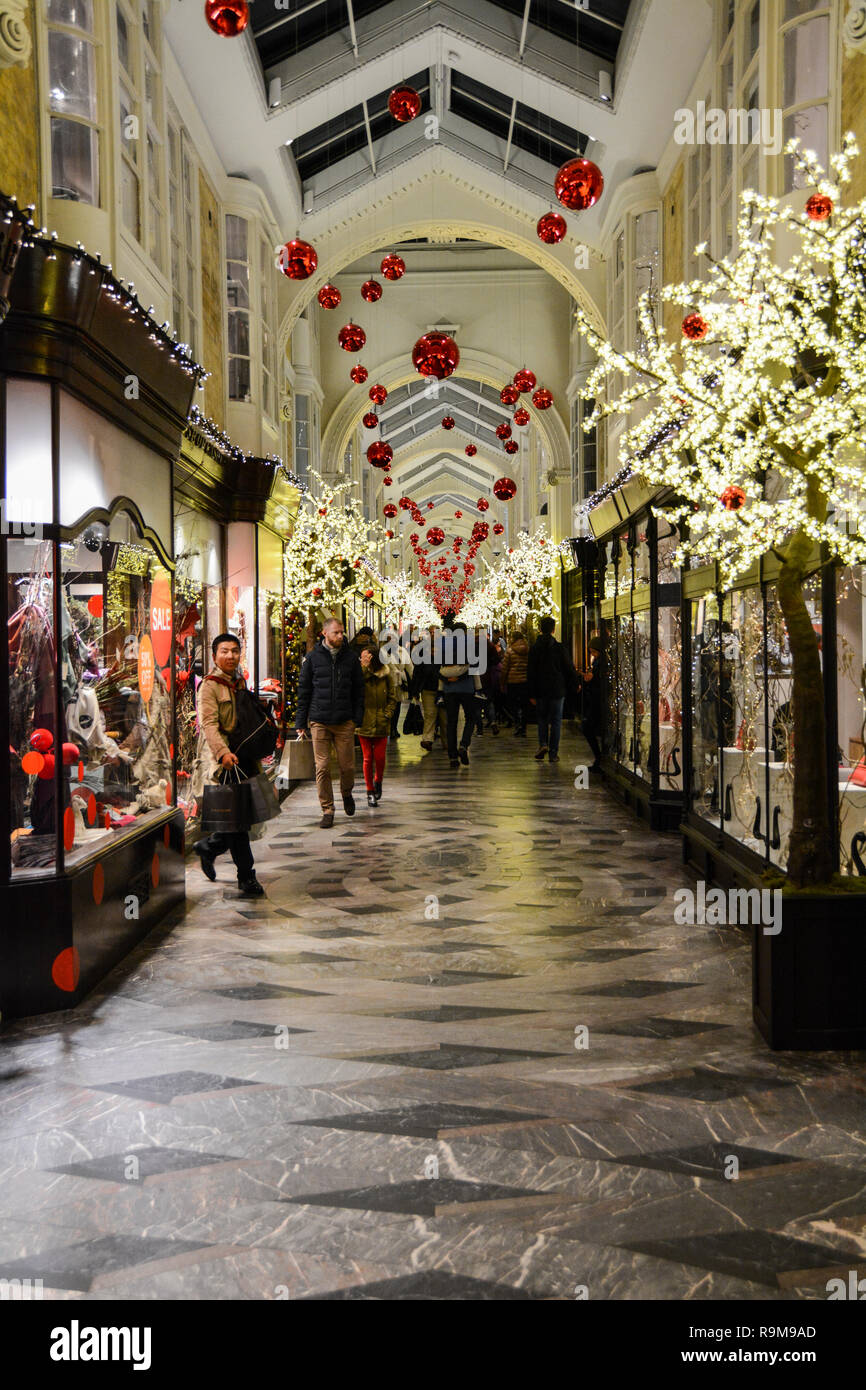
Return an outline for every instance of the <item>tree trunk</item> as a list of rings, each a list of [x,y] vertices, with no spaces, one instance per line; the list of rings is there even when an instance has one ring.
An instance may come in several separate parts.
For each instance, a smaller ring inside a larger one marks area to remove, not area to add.
[[[829,883],[835,871],[828,807],[828,778],[824,692],[818,639],[803,594],[806,564],[811,548],[809,537],[800,530],[788,542],[777,586],[778,599],[785,621],[792,660],[793,748],[794,770],[793,819],[790,837],[787,871],[790,882],[795,886]],[[825,659],[832,659],[832,653],[825,653]]]

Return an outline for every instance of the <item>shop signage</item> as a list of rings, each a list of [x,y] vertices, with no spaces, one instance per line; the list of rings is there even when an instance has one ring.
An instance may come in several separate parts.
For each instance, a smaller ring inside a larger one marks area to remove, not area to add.
[[[148,705],[153,692],[155,673],[155,662],[154,649],[149,636],[145,635],[140,639],[137,663],[139,691],[143,702]]]
[[[159,571],[153,582],[150,607],[150,633],[154,657],[160,668],[167,666],[171,657],[172,629],[171,591],[168,575],[163,571]]]

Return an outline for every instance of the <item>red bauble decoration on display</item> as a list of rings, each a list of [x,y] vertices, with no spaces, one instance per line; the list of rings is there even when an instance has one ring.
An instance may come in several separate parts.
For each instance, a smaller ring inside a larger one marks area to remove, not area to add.
[[[421,110],[422,103],[421,98],[416,90],[406,85],[401,85],[392,90],[388,99],[388,108],[392,116],[400,123],[406,123],[417,117]]]
[[[498,536],[503,534],[505,528],[502,523],[496,522],[493,527],[493,533]]]
[[[461,510],[456,510],[454,513],[454,517],[457,519],[461,519],[463,514]]]
[[[388,393],[387,389],[382,384],[375,384],[369,391],[369,398],[376,404],[383,404],[387,397]]]
[[[358,352],[363,348],[366,342],[366,334],[362,327],[350,321],[350,323],[342,327],[338,335],[338,342],[340,347],[347,352]]]
[[[362,364],[356,364],[350,371],[350,376],[353,382],[357,384],[363,384],[368,379],[368,371]]]
[[[233,37],[241,33],[247,26],[249,19],[249,8],[247,0],[206,0],[204,11],[206,21],[213,32],[220,36]]]
[[[433,546],[438,546],[445,540],[445,532],[439,527],[434,526],[428,529],[426,533],[426,538],[429,544]]]
[[[318,257],[314,247],[308,242],[301,239],[293,239],[280,248],[278,263],[280,269],[287,278],[297,281],[309,278],[316,270],[318,263]]]
[[[564,163],[557,173],[554,184],[555,195],[562,205],[572,210],[584,211],[593,206],[601,196],[604,186],[604,181],[600,170],[592,161],[579,157]]]
[[[409,537],[410,543],[414,546],[418,544],[419,538],[419,533],[411,533]]]
[[[340,304],[342,297],[340,290],[330,282],[320,288],[317,295],[317,299],[320,306],[326,310],[330,310],[336,307]]]
[[[544,244],[557,244],[563,240],[567,232],[567,223],[561,215],[551,211],[541,217],[537,224],[537,235]]]
[[[413,521],[415,521],[416,525],[424,525],[424,518],[420,510],[416,508],[411,514]]]
[[[406,270],[405,261],[397,253],[389,253],[383,259],[381,263],[380,270],[383,276],[388,280],[393,282],[398,280],[402,277]]]
[[[524,368],[516,373],[512,382],[519,392],[524,393],[534,390],[536,383],[536,376],[530,369]]]
[[[412,511],[414,508],[414,503],[409,497],[405,496],[400,498],[399,503],[400,508],[407,511]]]
[[[449,431],[455,427],[455,421],[453,417],[449,416],[445,416],[442,420],[442,428]]]
[[[364,590],[364,597],[369,600],[373,598],[374,592],[373,588],[369,588]]]
[[[486,540],[489,534],[489,526],[488,522],[478,521],[473,525],[472,536],[472,541],[478,543]]]
[[[553,403],[553,394],[546,388],[539,388],[532,394],[532,402],[536,409],[541,411],[549,409]]]
[[[477,452],[477,447],[473,444],[469,443],[465,448],[465,454],[470,458],[475,456]]]
[[[388,529],[385,533],[387,539],[390,540],[394,538],[394,534],[393,530]]]
[[[470,576],[475,573],[475,567],[471,562],[465,562],[463,567],[465,575]]]
[[[459,364],[460,358],[459,350],[453,339],[444,333],[430,331],[417,340],[412,351],[412,361],[416,369],[422,376],[442,379],[451,375]]]
[[[517,387],[513,384],[509,383],[500,391],[500,399],[503,405],[510,406],[516,404],[519,398],[520,393]]]
[[[366,412],[363,417],[362,422],[365,428],[369,429],[373,429],[377,427],[379,423],[379,417],[373,412]]]
[[[705,338],[709,330],[709,326],[706,320],[696,311],[687,315],[682,321],[682,332],[684,337],[691,341],[699,341]]]
[[[497,437],[501,440],[509,439],[512,433],[511,426],[506,422],[501,422],[496,428],[495,432]]]
[[[514,423],[521,427],[526,426],[530,421],[530,414],[525,408],[521,407],[515,411],[515,413],[513,417]]]
[[[746,500],[746,495],[743,489],[735,485],[729,485],[720,496],[720,500],[726,510],[733,511],[738,511],[742,506]]]
[[[369,303],[374,303],[381,299],[383,292],[383,288],[381,284],[373,279],[364,282],[360,292],[363,299]]]
[[[514,454],[519,450],[519,445],[517,441],[509,438],[504,444],[504,451],[510,455]]]
[[[809,197],[805,205],[806,215],[813,221],[824,221],[832,214],[834,205],[831,198],[826,195],[815,193]]]
[[[376,441],[369,446],[366,452],[367,460],[375,467],[383,468],[386,463],[390,463],[393,457],[393,451],[391,445],[384,441]]]
[[[42,766],[36,774],[39,780],[49,780],[54,777],[55,765],[55,758],[53,753],[48,752],[41,755],[43,761]]]
[[[48,729],[40,728],[35,730],[31,735],[29,741],[31,749],[41,753],[47,752],[53,746],[53,735]]]
[[[493,486],[493,493],[499,500],[506,501],[510,500],[516,495],[517,487],[515,482],[511,479],[507,477],[502,477],[495,482]]]
[[[426,505],[426,506],[428,510],[432,510],[434,508],[434,504],[432,501],[428,501]]]
[[[393,485],[393,478],[386,475],[383,479],[383,485],[389,487]],[[391,468],[389,463],[385,465],[386,470]]]
[[[388,518],[395,518],[398,514],[398,508],[396,504],[392,503],[387,503],[383,508],[383,515]]]
[[[482,497],[477,500],[477,509],[481,511],[485,511],[489,509],[489,502],[487,498]]]

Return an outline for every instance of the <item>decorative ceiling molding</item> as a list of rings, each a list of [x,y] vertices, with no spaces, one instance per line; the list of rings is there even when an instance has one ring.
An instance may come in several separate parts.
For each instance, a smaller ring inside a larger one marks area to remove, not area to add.
[[[29,66],[32,52],[32,41],[26,21],[29,8],[28,0],[0,0],[0,71],[15,66]]]

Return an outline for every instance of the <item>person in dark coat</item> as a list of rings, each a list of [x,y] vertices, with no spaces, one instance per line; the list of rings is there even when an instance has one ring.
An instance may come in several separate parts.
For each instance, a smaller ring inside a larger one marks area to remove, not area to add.
[[[334,797],[329,765],[331,746],[335,748],[340,771],[340,785],[345,812],[349,817],[355,814],[355,804],[352,794],[354,783],[354,732],[363,720],[365,700],[364,681],[359,655],[346,641],[342,622],[330,617],[323,626],[322,639],[306,656],[299,675],[296,725],[299,739],[311,734],[315,759],[317,789],[322,810],[321,828],[331,828],[334,820]]]
[[[595,773],[601,773],[601,747],[600,743],[603,715],[602,707],[604,670],[603,641],[598,635],[589,639],[588,647],[592,655],[589,669],[584,672],[582,678],[583,706],[582,731],[595,758],[588,771]]]
[[[577,677],[570,657],[563,646],[554,638],[555,619],[548,616],[541,619],[539,626],[540,634],[530,649],[527,665],[527,683],[529,696],[536,706],[538,733],[538,750],[535,756],[540,762],[547,753],[550,762],[558,761],[564,701],[567,693],[577,690]]]
[[[409,686],[409,694],[411,699],[420,699],[423,711],[424,723],[420,746],[426,753],[432,750],[437,728],[444,748],[447,744],[446,719],[444,705],[436,705],[439,688],[439,665],[432,661],[415,663]],[[432,649],[435,630],[432,626],[429,630],[430,644]]]

